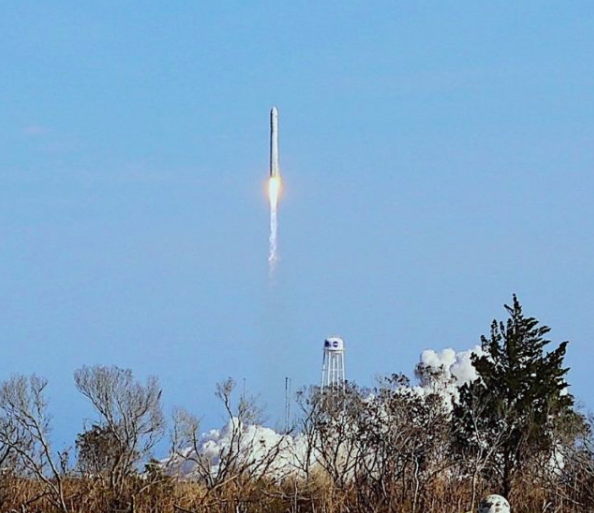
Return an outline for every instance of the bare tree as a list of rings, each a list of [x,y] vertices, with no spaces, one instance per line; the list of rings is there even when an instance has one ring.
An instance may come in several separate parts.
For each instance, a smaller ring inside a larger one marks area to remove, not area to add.
[[[116,498],[121,498],[127,478],[137,472],[139,463],[150,455],[153,448],[163,435],[165,427],[165,421],[162,409],[161,398],[162,391],[156,377],[149,377],[145,385],[135,381],[131,370],[112,366],[85,366],[75,372],[74,378],[77,390],[91,402],[99,417],[91,429],[79,436],[79,462],[87,465],[91,462],[96,466],[95,470],[106,473],[110,488]],[[106,444],[110,446],[108,457],[100,458]],[[80,454],[81,449],[85,450]]]
[[[65,513],[68,511],[65,499],[63,478],[65,469],[59,462],[64,459],[59,457],[57,462],[52,452],[49,439],[50,428],[47,402],[44,393],[48,380],[33,375],[28,377],[17,375],[0,384],[0,445],[7,454],[12,453],[21,470],[27,475],[38,480],[43,486],[44,492],[34,500],[45,496],[56,508]]]
[[[15,470],[16,462],[15,452],[13,448],[8,444],[4,443],[0,441],[0,476],[4,473],[11,472]],[[1,417],[0,416],[0,432],[7,433],[14,428]]]
[[[296,402],[299,408],[299,413],[297,423],[298,436],[303,443],[303,451],[295,451],[295,462],[298,470],[302,472],[305,477],[306,481],[310,480],[312,469],[315,465],[315,459],[317,440],[317,428],[322,408],[322,396],[320,387],[316,386],[312,386],[299,390],[296,394]]]
[[[518,485],[522,490],[537,487],[546,494],[548,505],[553,511],[559,511],[568,506],[572,511],[587,512],[591,511],[594,503],[594,417],[587,418],[577,412],[573,419],[569,419],[563,426],[558,426],[552,435],[555,440],[555,449],[553,454],[545,454],[538,458],[532,458],[530,466],[522,475],[523,481]]]
[[[446,399],[441,389],[424,395],[410,388],[408,379],[402,375],[394,375],[381,380],[373,390],[362,389],[351,383],[339,388],[321,389],[314,387],[300,392],[296,398],[301,411],[299,420],[300,436],[306,446],[300,462],[300,468],[307,476],[313,468],[322,469],[334,486],[327,494],[339,502],[354,499],[353,509],[360,511],[391,511],[404,507],[410,507],[417,512],[424,506],[424,490],[450,463],[448,457],[449,414]]]
[[[447,460],[448,428],[448,413],[443,395],[436,393],[423,394],[409,387],[409,381],[405,376],[396,374],[381,380],[371,394],[367,394],[356,418],[358,451],[357,463],[355,467],[358,508],[376,510],[380,508],[392,509],[409,503],[414,513],[422,506],[424,489],[449,464]]]
[[[101,478],[105,476],[117,463],[119,456],[124,448],[121,445],[120,441],[114,432],[109,429],[97,424],[93,424],[90,428],[79,434],[76,441],[76,448],[78,457],[77,468],[82,474]]]
[[[199,419],[185,410],[179,408],[174,415],[174,425],[172,437],[172,463],[193,477],[197,478],[206,485],[208,491],[203,500],[204,505],[209,496],[233,484],[238,487],[247,482],[253,482],[268,476],[273,468],[278,471],[275,465],[279,461],[279,457],[291,435],[284,434],[271,444],[261,437],[260,427],[263,422],[263,412],[254,398],[242,394],[234,407],[233,398],[235,383],[231,378],[216,385],[216,395],[221,401],[225,410],[227,422],[224,432],[225,441],[220,444],[216,451],[205,450],[199,431]]]
[[[340,386],[321,389],[314,392],[311,402],[316,411],[314,415],[315,423],[315,432],[313,457],[316,463],[325,470],[332,480],[333,484],[340,490],[346,490],[347,486],[353,481],[357,464],[361,461],[362,454],[358,429],[358,421],[365,407],[362,391],[353,383],[346,383],[344,387]]]

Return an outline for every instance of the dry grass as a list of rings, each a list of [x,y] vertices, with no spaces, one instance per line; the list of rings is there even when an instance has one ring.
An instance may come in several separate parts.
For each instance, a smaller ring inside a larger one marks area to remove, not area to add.
[[[132,478],[126,483],[125,493],[120,497],[114,497],[99,478],[72,478],[66,481],[67,506],[70,513],[236,513],[240,512],[259,513],[337,513],[358,512],[381,513],[463,513],[470,510],[471,491],[467,483],[457,478],[439,476],[423,489],[415,505],[410,492],[410,483],[394,482],[385,495],[390,501],[373,501],[378,493],[353,485],[345,489],[336,489],[326,475],[319,473],[309,480],[289,479],[280,484],[259,480],[254,482],[235,480],[215,490],[208,490],[201,483],[178,480],[163,476],[150,483],[140,477]],[[592,510],[590,505],[579,504],[566,489],[548,490],[526,477],[522,483],[518,482],[511,500],[513,513],[585,513]],[[8,474],[0,477],[0,512],[52,513],[60,511],[44,493],[45,487],[38,481]],[[493,492],[483,483],[484,493]]]

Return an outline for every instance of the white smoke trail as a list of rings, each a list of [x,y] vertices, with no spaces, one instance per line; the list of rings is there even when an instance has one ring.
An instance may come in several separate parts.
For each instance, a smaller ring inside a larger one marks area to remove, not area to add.
[[[274,274],[278,260],[277,247],[277,230],[278,226],[277,221],[277,208],[271,204],[270,211],[270,224],[269,247],[268,261],[269,265],[269,274],[271,278]]]
[[[269,184],[270,218],[269,255],[268,253],[269,271],[269,275],[271,279],[274,274],[278,260],[277,231],[278,231],[277,214],[277,208],[280,195],[281,184],[281,180],[279,176],[274,176],[269,179]]]

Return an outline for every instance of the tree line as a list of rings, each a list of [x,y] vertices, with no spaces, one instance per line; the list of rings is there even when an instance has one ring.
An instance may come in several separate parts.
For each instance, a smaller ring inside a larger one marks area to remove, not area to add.
[[[382,378],[371,388],[351,383],[333,388],[308,387],[297,392],[298,418],[288,431],[264,438],[260,427],[264,413],[253,398],[237,393],[232,378],[218,384],[215,391],[228,417],[225,442],[214,451],[203,443],[198,416],[178,408],[169,425],[170,455],[161,461],[153,459],[154,446],[167,435],[159,381],[153,377],[141,384],[129,370],[103,366],[83,367],[74,373],[75,386],[94,408],[95,420],[78,435],[71,450],[57,452],[52,449],[50,417],[46,395],[47,380],[36,376],[13,376],[0,384],[0,512],[21,512],[240,512],[448,512],[473,511],[486,493],[499,493],[510,500],[514,512],[584,513],[594,510],[594,443],[591,418],[577,410],[566,379],[568,370],[563,364],[568,342],[550,349],[549,328],[524,314],[515,295],[504,322],[493,321],[489,335],[481,338],[482,353],[471,356],[478,378],[455,388],[445,369],[417,365],[415,378],[433,386],[419,390],[401,373]]]

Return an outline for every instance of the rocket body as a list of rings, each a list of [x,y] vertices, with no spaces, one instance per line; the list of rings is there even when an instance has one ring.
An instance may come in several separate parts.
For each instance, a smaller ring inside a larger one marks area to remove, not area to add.
[[[276,107],[273,107],[270,114],[270,124],[271,128],[270,135],[270,177],[280,177],[279,156],[278,133],[278,111]]]

